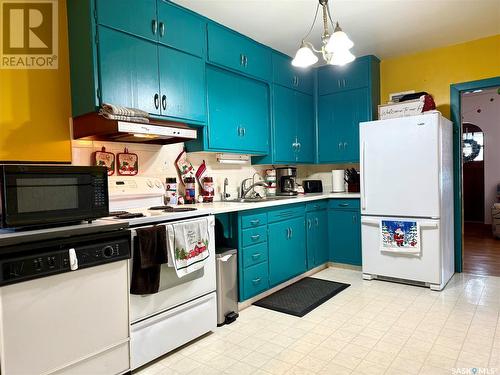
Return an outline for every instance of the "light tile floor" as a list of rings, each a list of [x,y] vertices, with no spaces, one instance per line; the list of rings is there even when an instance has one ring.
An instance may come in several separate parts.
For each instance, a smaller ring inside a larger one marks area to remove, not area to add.
[[[380,281],[363,281],[359,271],[330,268],[317,273],[315,277],[347,283],[351,286],[302,318],[292,316],[253,306],[241,311],[239,319],[234,323],[223,327],[135,372],[140,375],[187,374],[281,375],[286,374],[299,375],[318,374],[322,375],[367,374],[403,375],[412,374],[438,375],[443,374],[500,374],[500,277],[488,277],[457,273],[442,292],[435,292],[425,288]]]

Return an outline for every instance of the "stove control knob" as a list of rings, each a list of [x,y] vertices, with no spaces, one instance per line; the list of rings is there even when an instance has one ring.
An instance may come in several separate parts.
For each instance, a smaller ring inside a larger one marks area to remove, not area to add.
[[[105,258],[109,258],[114,255],[113,254],[114,250],[112,246],[107,246],[102,249],[102,253]]]
[[[155,180],[155,186],[158,188],[162,188],[162,185],[161,181],[157,180]]]
[[[147,180],[146,183],[149,188],[152,188],[153,186],[153,184],[151,180]]]

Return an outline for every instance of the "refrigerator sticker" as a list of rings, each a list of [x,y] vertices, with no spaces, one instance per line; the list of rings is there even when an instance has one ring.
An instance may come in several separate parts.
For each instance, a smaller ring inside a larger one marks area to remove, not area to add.
[[[420,241],[420,228],[418,222],[414,221],[398,221],[382,220],[380,225],[381,231],[380,237],[381,251],[405,254],[420,255],[421,250]]]

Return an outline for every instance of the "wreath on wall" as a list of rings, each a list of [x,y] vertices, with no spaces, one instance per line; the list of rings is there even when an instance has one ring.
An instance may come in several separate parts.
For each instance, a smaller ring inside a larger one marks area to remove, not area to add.
[[[478,143],[478,142],[472,139],[467,139],[463,141],[463,160],[465,163],[473,161],[479,155],[481,148],[481,147]],[[468,148],[472,151],[470,153],[466,154],[465,149]]]

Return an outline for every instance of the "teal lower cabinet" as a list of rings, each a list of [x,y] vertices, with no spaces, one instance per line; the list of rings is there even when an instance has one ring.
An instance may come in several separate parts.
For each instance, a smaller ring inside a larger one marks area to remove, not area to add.
[[[361,232],[359,203],[359,199],[334,199],[329,202],[328,221],[330,244],[330,258],[333,262],[361,266],[362,259],[361,252]]]
[[[328,213],[326,209],[322,209],[317,211],[307,212],[306,217],[307,239],[307,268],[311,269],[327,262],[329,258],[328,224]]]
[[[271,286],[276,285],[306,271],[306,256],[304,215],[275,223],[269,224],[269,282]]]

